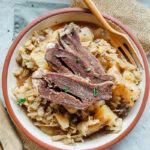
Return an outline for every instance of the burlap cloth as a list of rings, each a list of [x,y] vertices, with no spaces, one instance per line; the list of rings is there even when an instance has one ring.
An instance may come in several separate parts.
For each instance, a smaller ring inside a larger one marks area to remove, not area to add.
[[[150,10],[136,1],[137,0],[93,0],[100,11],[106,13],[111,16],[119,20],[120,21],[130,29],[134,35],[138,38],[144,49],[146,54],[148,55],[150,51]],[[86,7],[82,0],[73,0],[72,3],[71,7],[81,7],[86,8]]]
[[[93,0],[96,4],[99,10],[119,20],[128,27],[139,40],[143,47],[147,55],[150,51],[150,10],[144,6],[140,4],[134,0]],[[15,130],[17,131],[15,134],[14,130],[15,128],[9,120],[7,114],[2,106],[1,102],[0,105],[0,121],[2,122],[0,125],[0,141],[4,148],[4,150],[10,150],[10,149],[14,150],[18,150],[22,149],[23,145],[26,149],[31,150],[43,150],[43,148],[42,148],[30,140],[23,134],[19,131],[19,129]],[[83,2],[82,0],[73,0],[71,6],[72,7],[86,7]]]

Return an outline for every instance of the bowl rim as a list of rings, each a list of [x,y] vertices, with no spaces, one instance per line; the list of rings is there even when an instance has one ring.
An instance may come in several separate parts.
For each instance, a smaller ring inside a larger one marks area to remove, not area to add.
[[[91,12],[87,9],[83,8],[65,8],[57,10],[45,14],[31,22],[31,23],[24,28],[14,41],[11,46],[6,56],[3,68],[2,77],[2,86],[3,94],[5,102],[8,112],[11,117],[13,121],[20,130],[31,140],[41,146],[47,149],[60,150],[60,148],[55,147],[42,142],[42,141],[35,137],[30,133],[23,126],[17,118],[11,106],[9,101],[10,101],[8,97],[7,84],[8,69],[11,57],[17,45],[24,35],[34,26],[40,22],[50,17],[61,14],[68,13],[76,12],[80,13],[89,13]],[[148,99],[150,83],[149,70],[148,62],[146,56],[142,47],[140,43],[137,39],[121,22],[114,18],[106,14],[102,13],[103,16],[107,19],[111,21],[125,31],[133,41],[137,47],[139,51],[143,61],[145,69],[145,74],[146,78],[145,85],[145,91],[141,106],[140,107],[139,111],[134,119],[127,129],[124,130],[121,135],[118,136],[114,139],[105,144],[92,149],[93,150],[98,150],[107,148],[115,144],[125,137],[133,128],[136,124],[140,118],[143,112],[146,105],[146,103]]]

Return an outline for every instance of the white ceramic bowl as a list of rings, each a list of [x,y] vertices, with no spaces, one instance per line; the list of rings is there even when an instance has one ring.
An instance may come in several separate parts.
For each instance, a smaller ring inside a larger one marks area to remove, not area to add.
[[[13,43],[9,51],[4,64],[2,81],[3,91],[4,96],[6,105],[9,113],[12,119],[16,125],[25,135],[38,144],[43,147],[50,150],[55,149],[73,149],[77,150],[86,149],[102,149],[107,148],[114,144],[120,140],[130,132],[135,125],[139,119],[144,109],[148,97],[149,89],[149,72],[147,60],[143,50],[138,41],[128,29],[117,20],[105,14],[103,16],[117,26],[126,33],[133,44],[142,63],[144,68],[141,85],[141,94],[133,109],[129,113],[127,117],[123,122],[123,126],[122,130],[118,133],[113,133],[102,136],[96,136],[91,138],[87,140],[83,143],[79,143],[74,146],[69,146],[65,145],[60,142],[52,142],[51,137],[45,134],[32,124],[26,115],[22,110],[20,106],[18,106],[14,97],[12,94],[11,89],[16,83],[16,80],[12,73],[14,69],[17,65],[15,59],[17,55],[17,50],[19,46],[24,45],[25,41],[27,41],[31,34],[34,30],[39,30],[49,26],[53,26],[60,23],[64,22],[73,21],[84,21],[99,24],[96,19],[87,9],[75,8],[67,8],[51,12],[40,17],[27,26],[19,35]]]

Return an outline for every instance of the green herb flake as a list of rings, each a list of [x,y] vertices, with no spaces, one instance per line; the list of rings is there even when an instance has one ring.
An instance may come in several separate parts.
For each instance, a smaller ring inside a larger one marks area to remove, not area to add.
[[[100,43],[98,43],[98,46],[100,46]]]
[[[78,52],[79,49],[76,45],[76,49]]]
[[[70,45],[70,43],[66,41],[65,43],[68,45]]]
[[[9,28],[7,31],[8,32],[10,32]]]
[[[59,55],[57,54],[54,55],[58,58],[59,58]]]
[[[91,40],[89,43],[90,44],[92,44]]]
[[[133,101],[133,97],[131,97],[132,102]]]
[[[72,25],[75,23],[73,22],[69,23]]]
[[[31,6],[34,7],[33,3]]]
[[[80,73],[75,73],[75,75],[80,77]]]
[[[22,98],[24,99],[18,99],[18,100],[17,104],[21,104],[25,102],[26,100],[26,98]]]
[[[73,114],[69,116],[69,121],[71,122],[75,119],[75,115]]]
[[[82,34],[85,36],[86,36],[86,34]]]
[[[98,78],[98,74],[94,74],[94,77],[97,78]]]
[[[42,60],[38,60],[38,63],[43,63],[43,61]]]
[[[91,69],[92,68],[87,68],[86,70],[88,73]]]
[[[67,93],[67,89],[65,85],[64,88],[64,92]]]
[[[27,49],[26,53],[29,54],[30,53]]]
[[[29,60],[24,58],[23,60],[28,62]]]
[[[79,63],[80,59],[78,57],[77,59],[77,63]]]
[[[94,96],[97,96],[98,94],[97,88],[95,86],[94,91]]]

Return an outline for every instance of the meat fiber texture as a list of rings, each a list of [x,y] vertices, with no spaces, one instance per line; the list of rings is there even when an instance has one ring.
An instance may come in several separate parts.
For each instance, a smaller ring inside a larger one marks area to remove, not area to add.
[[[45,54],[45,58],[49,65],[54,69],[55,73],[48,71],[41,70],[41,69],[34,73],[33,77],[37,84],[38,89],[40,96],[51,101],[56,103],[65,105],[80,109],[86,108],[94,103],[99,100],[109,100],[112,96],[112,91],[111,87],[113,84],[113,77],[105,73],[104,69],[100,63],[95,56],[90,53],[87,48],[82,46],[79,37],[79,27],[73,24],[68,24],[65,28],[59,35],[59,42],[55,43],[49,44],[47,50]]]

